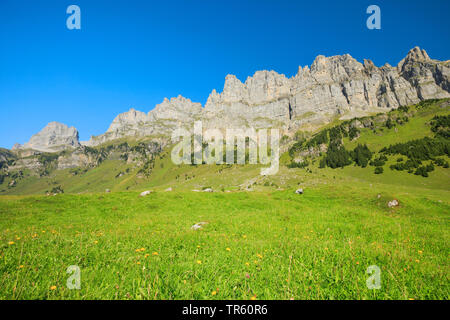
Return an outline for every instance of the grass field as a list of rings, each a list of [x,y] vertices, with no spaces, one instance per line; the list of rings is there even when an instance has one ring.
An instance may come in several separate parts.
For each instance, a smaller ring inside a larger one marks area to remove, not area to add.
[[[0,298],[5,299],[443,299],[449,299],[448,222],[449,203],[438,198],[447,192],[412,194],[400,191],[385,193],[382,185],[370,187],[356,184],[346,187],[324,186],[313,188],[300,197],[291,190],[263,192],[208,193],[186,192],[156,192],[142,199],[134,192],[105,194],[42,196],[4,196],[0,202],[1,221]],[[381,267],[381,290],[370,290],[366,287],[367,269],[371,264]],[[81,268],[81,290],[68,290],[66,268],[75,264]],[[393,197],[399,199],[401,206],[390,210],[385,204]],[[199,222],[209,222],[202,229],[195,231],[190,227]]]
[[[225,165],[175,166],[170,159],[170,149],[156,157],[152,174],[148,178],[138,174],[139,167],[117,160],[106,160],[97,167],[75,175],[69,170],[56,170],[41,178],[26,172],[14,188],[7,187],[12,178],[8,177],[0,188],[0,299],[315,299],[449,299],[450,170],[437,165],[427,178],[402,171],[390,170],[389,166],[397,162],[398,156],[390,156],[384,167],[384,173],[375,175],[373,166],[363,168],[352,165],[339,169],[319,168],[319,160],[313,160],[307,169],[281,167],[277,175],[264,177],[260,175],[260,165]],[[449,110],[436,104],[419,110],[406,124],[376,132],[363,128],[357,141],[343,140],[348,149],[365,142],[375,153],[387,145],[433,135],[428,124],[434,115],[447,115]],[[65,284],[70,275],[65,271],[73,264],[81,269],[81,290],[69,290]],[[381,289],[374,290],[367,287],[368,266],[380,267]],[[52,196],[44,194],[55,186],[61,186],[65,193]],[[401,203],[398,207],[388,208],[387,203],[395,198]],[[202,229],[194,231],[190,228],[198,222],[207,222]],[[285,152],[280,161],[285,164],[291,161],[289,154]],[[214,193],[193,192],[207,187],[214,188]],[[138,197],[143,190],[154,190],[148,197]],[[299,196],[293,192],[300,186],[306,192]],[[170,186],[174,191],[164,192]]]

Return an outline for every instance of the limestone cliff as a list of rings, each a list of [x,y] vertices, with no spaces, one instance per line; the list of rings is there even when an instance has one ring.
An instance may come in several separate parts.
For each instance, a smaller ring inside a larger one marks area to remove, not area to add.
[[[336,118],[346,119],[375,112],[384,112],[400,106],[413,104],[426,99],[450,97],[450,62],[431,59],[425,51],[416,47],[395,67],[388,65],[377,67],[369,60],[365,60],[362,64],[347,54],[332,57],[318,56],[310,67],[300,67],[296,75],[290,78],[273,71],[258,71],[243,83],[233,75],[227,75],[222,93],[212,90],[204,107],[180,96],[176,98],[166,99],[147,114],[133,110],[118,116],[105,134],[91,139],[88,145],[96,145],[119,138],[129,136],[169,135],[175,127],[192,127],[193,120],[202,119],[204,128],[225,128],[248,127],[262,128],[277,127],[291,133],[303,126],[324,124]]]

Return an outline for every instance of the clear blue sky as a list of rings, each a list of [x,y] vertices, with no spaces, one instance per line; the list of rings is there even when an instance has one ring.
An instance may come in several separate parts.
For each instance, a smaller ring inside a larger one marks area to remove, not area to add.
[[[444,60],[450,59],[450,18],[450,0],[333,1],[233,0],[163,1],[141,0],[0,0],[0,147],[11,148],[15,142],[24,143],[50,121],[58,121],[78,128],[82,140],[105,132],[116,115],[132,107],[147,112],[166,97],[181,95],[204,104],[212,88],[222,92],[225,76],[231,72],[243,81],[257,70],[268,69],[293,77],[300,65],[310,65],[317,54],[332,55],[349,53],[358,60],[369,57],[378,66],[387,62],[394,66],[416,45],[426,49],[432,58]],[[81,9],[82,30],[67,30],[66,25],[66,7],[76,3]],[[382,30],[367,30],[366,25],[366,9],[372,3],[381,7]]]

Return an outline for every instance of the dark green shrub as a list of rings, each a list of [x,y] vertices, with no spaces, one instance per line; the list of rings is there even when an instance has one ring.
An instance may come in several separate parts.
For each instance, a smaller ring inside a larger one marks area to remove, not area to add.
[[[384,170],[383,171],[383,167],[376,167],[374,173],[377,174],[382,174]]]

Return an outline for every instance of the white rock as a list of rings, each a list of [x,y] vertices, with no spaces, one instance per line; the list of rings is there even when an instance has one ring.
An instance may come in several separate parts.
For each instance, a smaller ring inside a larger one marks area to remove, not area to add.
[[[296,190],[295,193],[298,194],[303,194],[303,190],[304,189],[300,188]]]
[[[388,207],[390,208],[398,206],[399,204],[398,200],[394,199],[388,202]]]
[[[153,192],[151,191],[145,191],[141,193],[140,196],[140,197],[144,197],[150,194],[151,193]]]
[[[193,230],[197,230],[202,228],[204,224],[205,225],[208,223],[206,222],[200,222],[195,224],[190,228]]]

